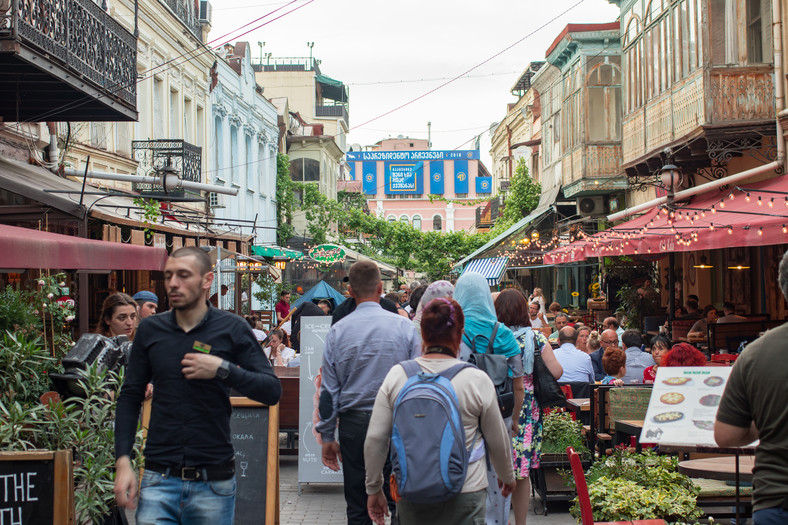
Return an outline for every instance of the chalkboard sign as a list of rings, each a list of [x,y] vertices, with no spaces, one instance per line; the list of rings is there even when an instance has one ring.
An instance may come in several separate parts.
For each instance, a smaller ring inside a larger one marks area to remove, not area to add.
[[[73,472],[71,450],[57,451],[0,452],[0,525],[20,524],[25,525],[66,525],[74,521]]]
[[[301,318],[301,355],[300,378],[299,433],[299,458],[298,473],[299,491],[301,483],[332,482],[343,482],[343,470],[336,472],[322,464],[322,441],[313,426],[319,421],[317,408],[322,377],[322,359],[326,337],[331,327],[331,318],[327,316],[311,316]]]
[[[279,520],[279,465],[278,442],[278,405],[267,406],[243,397],[232,397],[231,401],[233,408],[230,425],[232,441],[235,452],[236,482],[237,483],[234,525],[274,525]]]

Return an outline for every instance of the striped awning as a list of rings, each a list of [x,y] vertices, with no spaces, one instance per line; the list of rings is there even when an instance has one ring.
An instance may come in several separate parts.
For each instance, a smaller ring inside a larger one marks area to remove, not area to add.
[[[485,258],[475,259],[469,262],[464,268],[463,273],[470,272],[474,272],[479,273],[485,277],[491,286],[497,286],[508,264],[509,257],[500,257],[498,258]]]

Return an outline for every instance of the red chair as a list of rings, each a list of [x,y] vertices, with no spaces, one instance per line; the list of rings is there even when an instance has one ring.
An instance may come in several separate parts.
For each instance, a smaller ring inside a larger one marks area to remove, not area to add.
[[[573,395],[571,385],[560,385],[559,387],[566,397],[566,399],[572,399]],[[567,410],[562,407],[558,408],[543,408],[543,417],[550,413],[554,411],[566,412]],[[576,416],[574,412],[570,413],[572,420],[576,420]]]
[[[607,522],[594,522],[592,509],[584,471],[582,466],[580,457],[572,447],[567,447],[567,451],[576,488],[577,495],[581,513],[581,525],[666,525],[665,520],[659,519]]]

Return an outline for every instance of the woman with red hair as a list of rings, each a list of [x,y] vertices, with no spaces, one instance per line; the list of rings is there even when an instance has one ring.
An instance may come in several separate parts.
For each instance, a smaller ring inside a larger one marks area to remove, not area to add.
[[[662,366],[671,367],[682,366],[680,367],[695,366],[705,366],[707,363],[706,356],[696,348],[688,343],[677,343],[662,359]]]

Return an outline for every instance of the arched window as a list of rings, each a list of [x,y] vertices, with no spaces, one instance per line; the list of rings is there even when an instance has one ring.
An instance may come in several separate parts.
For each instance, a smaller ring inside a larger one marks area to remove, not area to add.
[[[307,158],[293,159],[290,165],[290,171],[291,179],[296,182],[320,182],[320,162],[316,160]]]
[[[401,215],[399,221],[402,223],[408,224],[409,223],[409,219],[407,215]]]
[[[396,222],[396,217],[394,215],[390,215],[389,217],[388,215],[387,221],[392,223],[395,222]]]
[[[412,224],[413,228],[419,231],[423,230],[422,229],[422,218],[418,215],[414,215],[412,220]]]
[[[441,231],[442,229],[442,217],[439,215],[435,215],[433,218],[433,230],[436,231]]]

